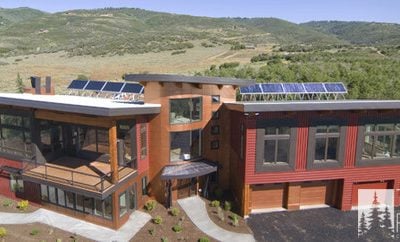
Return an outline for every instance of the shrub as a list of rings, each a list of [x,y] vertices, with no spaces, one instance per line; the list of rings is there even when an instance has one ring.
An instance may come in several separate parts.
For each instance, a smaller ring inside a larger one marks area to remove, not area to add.
[[[220,220],[223,221],[225,220],[225,217],[223,211],[221,207],[218,207],[217,215]]]
[[[239,62],[228,62],[221,64],[219,67],[219,69],[225,69],[238,67],[240,64]]]
[[[232,225],[236,227],[239,225],[239,216],[238,215],[233,213],[231,216],[232,221]]]
[[[30,233],[30,235],[34,236],[38,234],[39,234],[39,230],[37,229],[33,229]]]
[[[154,228],[152,228],[148,230],[149,234],[153,236],[155,231]]]
[[[163,242],[168,242],[169,241],[167,237],[162,237],[161,240]]]
[[[22,200],[17,203],[17,208],[22,211],[26,211],[26,209],[27,209],[29,205],[29,201],[27,200]]]
[[[211,207],[219,207],[220,205],[220,201],[216,200],[213,200],[211,203]]]
[[[57,237],[56,242],[62,242],[62,239],[58,238]],[[74,241],[75,241],[75,240],[74,239]]]
[[[144,206],[146,211],[151,212],[156,206],[156,201],[154,200],[150,200],[146,202]]]
[[[199,238],[198,242],[209,242],[209,239],[206,237],[203,237]]]
[[[226,201],[224,203],[224,210],[226,211],[230,211],[232,208],[232,204],[230,203],[232,202]]]
[[[4,200],[2,205],[5,207],[10,207],[12,205],[12,201],[10,200]]]
[[[180,50],[176,51],[174,51],[170,54],[172,55],[175,55],[182,54],[186,53],[186,50]]]
[[[0,227],[0,238],[2,238],[6,236],[7,235],[7,231],[4,227]]]
[[[182,227],[182,223],[180,222],[177,223],[179,224],[174,225],[172,228],[173,231],[177,233],[178,233],[182,232],[183,228]]]
[[[79,74],[76,79],[79,80],[89,80],[89,79],[86,75],[80,74]]]
[[[171,215],[174,216],[178,216],[180,214],[180,210],[178,208],[174,207],[170,210]]]
[[[153,222],[156,224],[161,224],[162,222],[163,221],[161,216],[159,215],[157,215],[154,219],[153,217]]]

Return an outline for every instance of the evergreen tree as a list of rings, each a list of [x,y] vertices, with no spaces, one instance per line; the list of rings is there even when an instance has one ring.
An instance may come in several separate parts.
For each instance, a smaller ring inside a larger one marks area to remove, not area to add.
[[[20,77],[20,73],[17,74],[16,84],[17,92],[19,93],[23,93],[24,91],[24,86],[25,88],[22,78]]]
[[[367,233],[368,231],[368,227],[367,227],[365,214],[366,213],[362,212],[361,217],[359,223],[359,237],[361,237]]]
[[[385,210],[383,213],[383,222],[382,220],[383,229],[385,232],[386,237],[391,238],[393,238],[394,233],[393,230],[391,218],[391,215],[388,206],[387,207],[386,205]]]
[[[374,206],[372,207],[371,208],[370,215],[368,218],[369,222],[368,233],[366,234],[372,235],[376,235],[381,233],[382,229],[382,221],[381,217],[380,217],[382,213],[379,208],[378,206]]]

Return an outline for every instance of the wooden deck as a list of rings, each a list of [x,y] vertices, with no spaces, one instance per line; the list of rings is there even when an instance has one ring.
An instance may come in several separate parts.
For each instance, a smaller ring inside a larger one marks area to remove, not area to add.
[[[90,161],[74,157],[62,157],[54,161],[36,167],[24,172],[24,176],[29,176],[34,178],[46,180],[77,188],[94,192],[103,192],[114,185],[111,182],[111,171],[110,164],[98,161]],[[136,170],[128,167],[119,167],[119,177],[122,179]]]

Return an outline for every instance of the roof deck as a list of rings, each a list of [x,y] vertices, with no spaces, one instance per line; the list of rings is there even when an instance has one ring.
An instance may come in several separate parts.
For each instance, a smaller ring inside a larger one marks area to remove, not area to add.
[[[38,165],[25,171],[23,175],[25,179],[45,184],[57,184],[71,190],[77,189],[87,193],[96,194],[99,196],[111,190],[115,185],[111,183],[111,169],[110,164],[99,161],[91,161],[82,159],[75,157],[64,156],[49,163]],[[133,174],[137,171],[128,167],[118,167],[118,174],[121,181]]]

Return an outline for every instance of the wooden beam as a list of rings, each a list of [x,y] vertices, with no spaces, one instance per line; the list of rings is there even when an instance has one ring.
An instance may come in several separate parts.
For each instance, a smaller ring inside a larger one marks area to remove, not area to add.
[[[118,170],[118,166],[117,147],[117,129],[115,121],[113,125],[113,126],[109,128],[109,146],[110,162],[110,166],[112,174],[112,183],[114,184],[118,183],[119,177]]]
[[[244,185],[242,193],[243,198],[242,199],[242,210],[243,216],[245,216],[249,215],[250,211],[250,199],[251,189],[249,184],[244,184]]]
[[[35,118],[40,119],[49,120],[68,123],[86,125],[91,126],[108,128],[112,126],[112,120],[108,118],[104,117],[92,117],[75,114],[69,113],[62,113],[50,111],[42,110],[36,110],[34,114]]]

